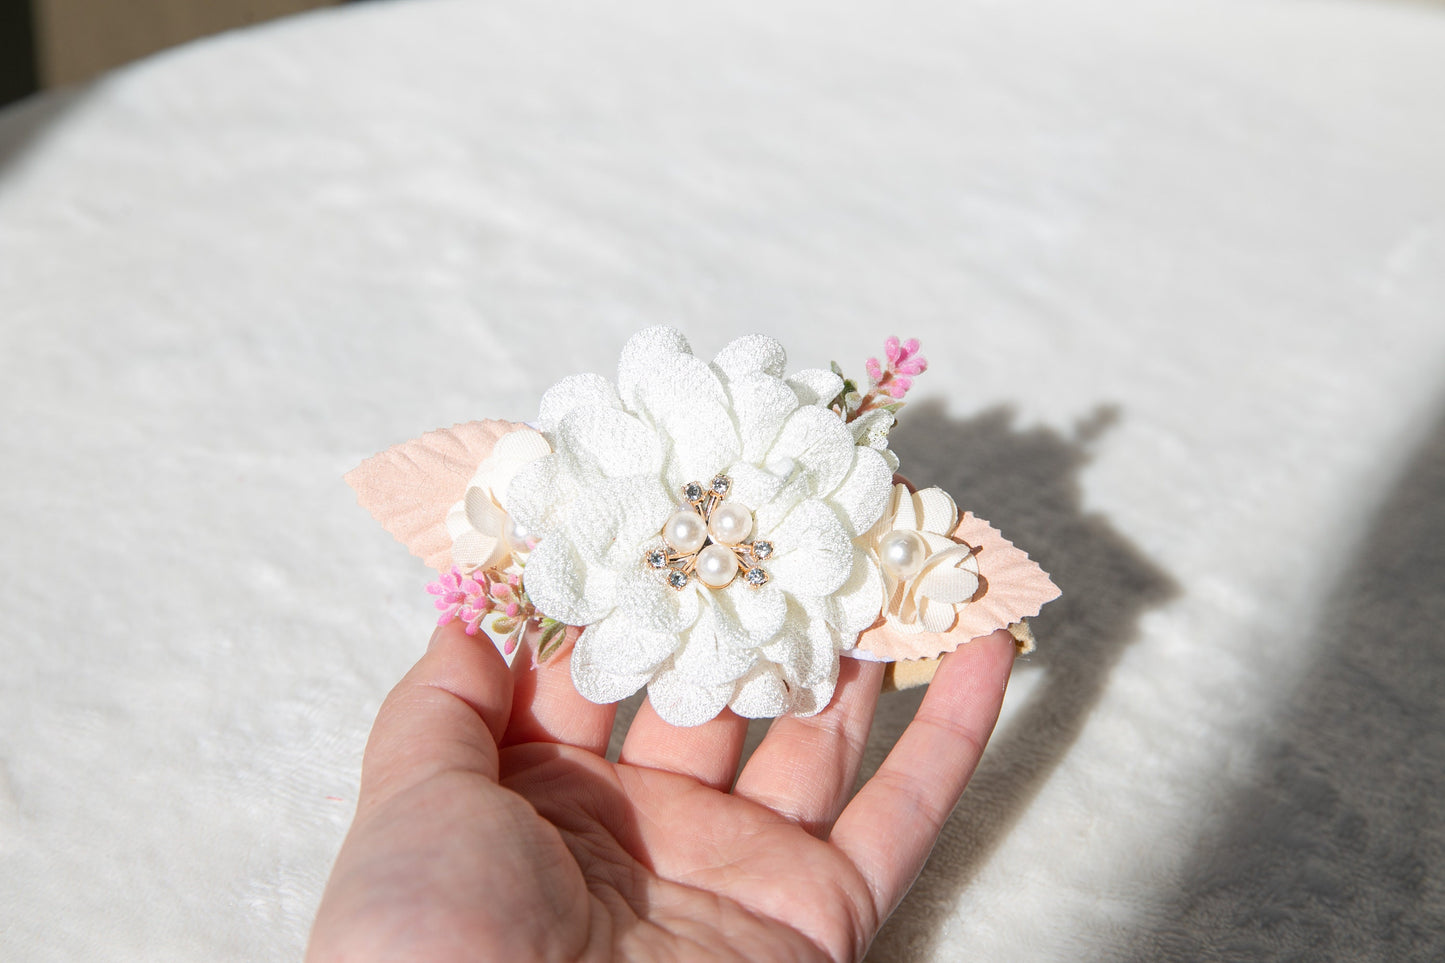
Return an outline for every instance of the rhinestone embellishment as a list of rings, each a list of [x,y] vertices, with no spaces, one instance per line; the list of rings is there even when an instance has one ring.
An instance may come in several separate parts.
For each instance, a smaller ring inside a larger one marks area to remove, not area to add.
[[[724,588],[740,574],[746,584],[754,588],[767,584],[770,576],[759,564],[773,555],[774,545],[763,539],[746,540],[752,523],[750,511],[732,501],[724,511],[717,511],[732,490],[732,478],[719,473],[706,484],[694,481],[681,486],[680,494],[685,505],[669,518],[662,532],[663,545],[650,548],[644,554],[645,565],[658,572],[673,589],[682,590],[695,579],[709,588]]]

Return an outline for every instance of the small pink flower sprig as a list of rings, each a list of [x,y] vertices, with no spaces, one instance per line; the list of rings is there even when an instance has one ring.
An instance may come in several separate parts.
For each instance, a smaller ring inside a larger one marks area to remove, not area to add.
[[[565,637],[566,624],[538,614],[523,589],[521,576],[491,570],[463,573],[456,566],[426,586],[427,592],[438,597],[434,604],[441,613],[436,625],[444,626],[456,620],[464,621],[467,635],[475,635],[480,631],[501,636],[504,653],[509,656],[513,654],[530,624],[535,623],[542,632],[534,658],[539,662],[544,661],[557,651]],[[492,615],[497,616],[488,627],[482,626],[483,620]]]
[[[886,366],[876,358],[868,358],[864,366],[869,378],[869,392],[862,394],[853,381],[845,377],[839,365],[835,361],[831,366],[834,373],[844,379],[843,390],[829,405],[848,423],[869,412],[879,410],[894,416],[905,405],[904,398],[912,386],[914,377],[927,370],[927,360],[919,354],[920,342],[914,337],[902,342],[895,336],[889,336],[885,341]]]

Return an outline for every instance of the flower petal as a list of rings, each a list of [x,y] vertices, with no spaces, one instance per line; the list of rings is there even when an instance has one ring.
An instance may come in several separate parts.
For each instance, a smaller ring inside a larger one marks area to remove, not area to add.
[[[756,464],[764,460],[789,415],[799,407],[794,391],[782,380],[767,374],[755,373],[733,380],[727,387],[737,425],[742,459]]]
[[[944,632],[951,628],[957,619],[957,613],[953,606],[949,604],[924,599],[920,601],[920,613],[918,621],[925,631],[936,633]]]
[[[613,610],[616,600],[616,576],[600,565],[589,565],[579,557],[571,541],[565,538],[552,536],[542,539],[528,557],[524,575],[524,586],[532,602],[543,614],[569,625],[586,626],[598,621]]]
[[[877,621],[885,602],[883,577],[878,565],[869,552],[857,551],[854,555],[854,564],[847,581],[838,591],[827,597],[826,618],[844,634],[856,634],[870,627]]]
[[[629,678],[640,675],[645,679],[674,653],[678,642],[676,634],[651,631],[636,624],[621,613],[615,613],[588,627],[576,643],[573,654],[574,672],[579,658],[591,669],[622,678]]]
[[[953,498],[940,488],[930,487],[914,493],[912,499],[916,514],[917,526],[920,530],[946,535],[950,535],[958,525],[958,511]]]
[[[655,471],[662,465],[662,447],[655,432],[631,414],[611,408],[579,408],[569,413],[561,422],[556,432],[558,450],[566,457],[586,481],[593,472],[605,477],[617,477]]]
[[[979,581],[976,562],[967,546],[956,546],[955,548],[940,554],[937,561],[931,558],[919,576],[916,592],[930,601],[953,605],[970,601],[978,589]]]
[[[801,503],[778,525],[771,536],[776,554],[764,566],[783,592],[799,595],[825,596],[843,587],[853,569],[855,549],[836,514],[822,501],[810,500]]]
[[[737,338],[722,349],[712,363],[730,381],[735,381],[760,372],[779,379],[783,376],[786,363],[786,354],[781,343],[774,339],[763,335],[755,334]]]
[[[678,675],[693,684],[708,687],[733,683],[743,676],[757,663],[758,653],[751,645],[747,633],[742,632],[736,622],[713,608],[704,612],[687,634],[681,650],[674,660],[674,669]]]
[[[792,702],[792,696],[777,667],[767,663],[761,663],[753,668],[738,684],[729,706],[736,714],[745,718],[772,718],[787,712]]]
[[[599,651],[606,646],[597,645],[595,632],[599,626],[589,626],[578,639],[570,659],[573,684],[580,695],[592,702],[600,704],[612,703],[628,697],[646,685],[652,675],[651,671],[632,674],[610,672],[594,663]]]
[[[736,687],[731,683],[715,686],[702,686],[692,683],[674,669],[666,667],[648,684],[648,697],[661,719],[675,726],[686,727],[699,725],[714,718],[727,704]]]
[[[634,475],[629,477],[604,479],[587,487],[568,507],[565,522],[565,534],[585,561],[611,569],[630,569],[642,558],[647,543],[655,539],[676,506],[655,475]]]
[[[506,515],[492,500],[489,490],[478,487],[469,487],[463,499],[465,514],[470,527],[479,533],[495,537],[501,535]]]
[[[505,501],[513,518],[536,537],[545,538],[560,525],[565,507],[576,494],[578,484],[574,472],[568,471],[565,456],[554,453],[531,463],[521,469],[506,490]]]
[[[630,410],[637,410],[637,395],[640,386],[653,377],[659,363],[681,354],[691,356],[691,348],[684,336],[676,330],[663,326],[654,326],[638,332],[631,337],[622,350],[618,368],[618,393],[625,406]]]
[[[588,373],[568,376],[548,390],[541,399],[538,423],[542,430],[548,432],[554,431],[568,414],[579,408],[621,408],[621,402],[617,390],[609,381],[600,375]]]
[[[792,459],[795,463],[796,476],[805,483],[809,494],[816,497],[835,491],[853,466],[856,447],[843,421],[827,409],[803,406],[790,414],[769,451],[769,460]]]
[[[453,540],[451,551],[453,563],[464,572],[469,572],[493,562],[494,556],[500,554],[497,550],[500,540],[493,536],[484,535],[468,529]]]
[[[832,401],[843,390],[843,380],[837,375],[830,371],[822,369],[802,369],[787,377],[787,383],[793,389],[802,405],[811,406],[823,406]]]
[[[700,594],[703,590],[692,583],[680,591],[666,585],[658,573],[647,568],[640,559],[632,568],[618,572],[617,589],[617,610],[639,627],[649,630],[676,634],[684,632],[697,621],[700,609]]]
[[[892,487],[892,472],[881,455],[872,449],[854,447],[855,462],[841,484],[828,496],[828,500],[838,512],[850,537],[857,537],[867,532],[879,521],[889,501]],[[946,530],[951,532],[954,526],[949,526]]]
[[[725,472],[732,479],[733,485],[727,500],[754,510],[756,520],[756,511],[759,507],[767,505],[775,499],[782,487],[782,480],[773,474],[746,461],[734,462]]]
[[[731,626],[737,626],[739,644],[761,645],[778,633],[784,624],[787,611],[787,603],[784,594],[777,586],[770,584],[754,587],[737,578],[724,589],[712,591],[711,599],[713,610]]]

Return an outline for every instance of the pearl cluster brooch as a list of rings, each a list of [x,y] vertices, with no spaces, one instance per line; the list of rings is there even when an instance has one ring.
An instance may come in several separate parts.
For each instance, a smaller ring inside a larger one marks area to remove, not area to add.
[[[660,532],[666,546],[653,548],[646,553],[645,560],[649,566],[663,573],[667,584],[678,590],[685,588],[694,576],[712,589],[726,588],[741,571],[744,581],[755,589],[769,582],[769,574],[759,564],[774,554],[772,543],[760,539],[748,540],[753,533],[754,515],[744,504],[724,501],[732,488],[732,478],[719,474],[706,487],[695,481],[682,485],[681,496],[689,507],[679,509],[668,518]]]

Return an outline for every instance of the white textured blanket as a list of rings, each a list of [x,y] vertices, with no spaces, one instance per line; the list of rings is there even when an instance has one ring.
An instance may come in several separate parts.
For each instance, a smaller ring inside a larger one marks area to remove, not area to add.
[[[424,568],[375,527],[339,479],[361,457],[430,428],[480,417],[533,418],[539,392],[564,374],[611,365],[628,333],[648,323],[679,325],[705,356],[741,332],[781,336],[794,363],[861,363],[889,332],[920,337],[931,362],[895,440],[913,478],[944,487],[1039,558],[1066,594],[1035,623],[1041,649],[1018,667],[997,740],[916,888],[874,946],[877,960],[1302,958],[1425,959],[1445,955],[1445,252],[1445,10],[1359,2],[746,3],[689,8],[659,2],[362,4],[196,45],[0,116],[0,958],[238,960],[295,958],[353,806],[360,749],[379,699],[423,648],[431,615]],[[874,765],[917,703],[909,693],[886,700],[869,757]]]

